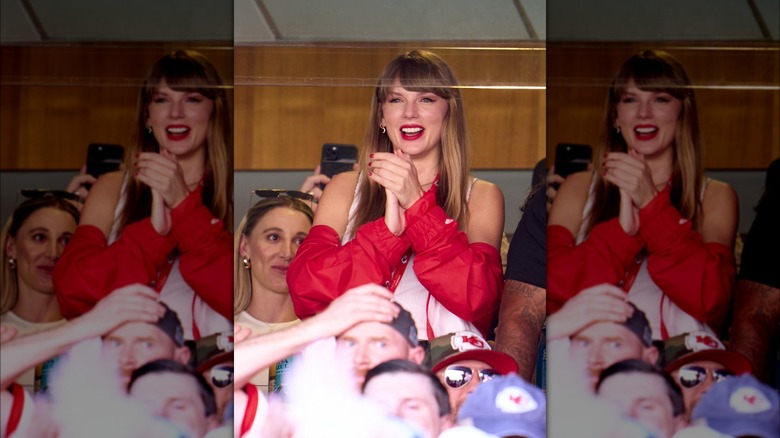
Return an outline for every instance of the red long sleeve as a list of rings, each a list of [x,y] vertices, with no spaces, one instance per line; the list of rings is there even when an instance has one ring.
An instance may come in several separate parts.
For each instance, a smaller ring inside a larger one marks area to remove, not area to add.
[[[648,271],[653,280],[677,306],[697,320],[706,322],[718,332],[724,323],[735,280],[735,260],[733,252],[727,246],[717,243],[704,243],[700,234],[693,229],[691,222],[683,218],[670,201],[668,189],[663,191],[640,211],[640,227],[639,234],[646,243],[648,254]]]
[[[331,302],[350,288],[369,283],[386,284],[390,279],[393,270],[410,245],[408,239],[394,236],[385,225],[384,218],[380,218],[359,228],[354,239],[342,245],[335,230],[325,225],[320,225],[312,227],[293,260],[287,274],[287,280],[296,315],[302,318],[321,312]]]
[[[226,230],[222,221],[214,217],[209,209],[201,203],[202,190],[196,190],[170,212],[172,225],[171,234],[177,245],[180,262],[179,269],[186,282],[204,302],[221,315],[231,321],[233,316],[233,239],[231,234]]]
[[[483,335],[487,335],[497,313],[503,289],[503,272],[500,255],[497,249],[486,243],[479,242],[470,244],[465,233],[458,230],[458,223],[451,219],[435,201],[435,191],[429,191],[406,212],[407,227],[405,233],[409,238],[415,257],[413,267],[419,281],[445,308],[462,319],[473,323]]]
[[[558,225],[547,226],[547,315],[554,313],[568,300],[584,289],[602,283],[616,284],[625,278],[626,272],[635,261],[638,254],[644,246],[644,242],[638,236],[630,236],[624,232],[617,218],[597,224],[592,228],[589,238],[577,245],[571,232],[565,227]]]
[[[175,246],[175,242],[169,237],[159,235],[154,229],[149,218],[125,226],[120,238],[110,245],[100,229],[90,225],[79,226],[71,240],[65,247],[62,255],[56,264],[53,275],[55,290],[63,317],[70,319],[87,312],[101,299],[117,288],[134,283],[150,284],[152,280],[157,278],[157,273],[167,262],[168,256]]]
[[[148,218],[130,224],[124,228],[119,238],[108,246],[106,236],[95,226],[79,226],[71,241],[66,245],[62,256],[55,266],[54,275],[55,289],[63,316],[69,319],[87,312],[101,299],[117,288],[136,283],[151,285],[168,262],[168,257],[174,249],[178,249],[182,277],[201,299],[226,318],[232,319],[232,237],[224,228],[223,223],[212,216],[208,209],[200,202],[202,191],[198,189],[191,193],[179,206],[171,211],[171,234],[163,236],[156,232]]]

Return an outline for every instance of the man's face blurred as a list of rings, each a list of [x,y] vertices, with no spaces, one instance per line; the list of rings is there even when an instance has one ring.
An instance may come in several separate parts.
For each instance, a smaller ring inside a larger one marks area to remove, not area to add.
[[[157,359],[171,359],[183,363],[187,363],[189,356],[189,352],[186,347],[177,347],[169,336],[156,326],[143,322],[130,322],[119,327],[103,337],[102,346],[102,353],[104,360],[117,365],[122,379],[123,387],[129,382],[131,373],[138,368],[147,363]]]
[[[585,367],[591,388],[595,388],[600,372],[611,365],[622,360],[631,359],[638,359],[654,363],[658,351],[653,347],[645,347],[637,335],[621,324],[609,322],[598,322],[587,327],[571,337],[570,357],[575,365]],[[656,356],[652,357],[652,352],[656,352]]]
[[[635,419],[650,430],[659,438],[669,438],[682,426],[683,416],[674,417],[672,402],[667,391],[667,387],[661,376],[638,372],[627,372],[613,375],[605,379],[599,388],[598,397],[603,400],[615,406],[622,414]]]
[[[421,348],[417,347],[413,349],[403,336],[390,325],[378,322],[366,322],[356,325],[337,337],[337,355],[343,360],[351,364],[356,380],[356,386],[361,387],[365,379],[365,374],[373,367],[383,362],[393,359],[405,359],[420,363],[421,358],[416,357],[414,353]]]
[[[153,414],[167,419],[177,426],[190,437],[197,438],[203,437],[211,427],[212,423],[211,418],[206,416],[204,403],[199,391],[198,384],[194,377],[185,374],[168,372],[146,374],[135,380],[129,394],[131,398],[137,400],[151,409]]]
[[[400,418],[417,430],[424,433],[426,437],[437,437],[450,423],[447,415],[439,416],[439,406],[431,382],[423,375],[401,372],[393,372],[379,375],[369,381],[364,390],[364,396],[368,399],[376,402],[385,409],[389,414]]]

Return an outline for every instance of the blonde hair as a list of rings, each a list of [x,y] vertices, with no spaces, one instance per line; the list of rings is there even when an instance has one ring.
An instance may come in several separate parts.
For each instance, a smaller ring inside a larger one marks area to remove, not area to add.
[[[47,195],[36,198],[31,198],[23,202],[15,209],[3,228],[0,237],[0,248],[2,248],[2,266],[0,270],[0,303],[0,314],[4,314],[13,309],[18,301],[19,288],[17,272],[11,268],[10,259],[6,250],[9,238],[15,238],[19,230],[29,217],[38,210],[45,208],[53,208],[64,211],[72,216],[76,224],[78,224],[80,215],[76,207],[68,201],[56,196]]]
[[[607,152],[628,152],[628,147],[621,134],[614,129],[618,105],[630,82],[643,91],[665,92],[680,100],[682,104],[675,131],[673,167],[671,182],[671,200],[682,216],[690,220],[698,229],[701,212],[701,191],[704,179],[698,114],[695,96],[691,81],[681,63],[668,53],[657,50],[646,50],[625,61],[611,82],[606,104],[606,108],[602,134],[601,150],[595,151],[594,167],[595,191],[593,206],[589,219],[586,223],[586,230],[588,234],[595,224],[609,220],[619,215],[620,194],[617,187],[605,181],[602,177],[602,157]]]
[[[243,262],[240,250],[241,237],[249,238],[257,223],[269,212],[278,208],[287,208],[302,212],[312,223],[314,215],[310,207],[304,202],[298,199],[287,196],[277,196],[279,197],[263,199],[252,205],[242,219],[234,235],[234,314],[239,314],[247,308],[251,300],[252,291],[251,270],[243,268]]]
[[[443,208],[447,215],[457,221],[461,230],[465,229],[468,216],[466,209],[466,197],[469,181],[470,149],[462,101],[457,79],[448,64],[436,54],[423,50],[412,50],[395,58],[385,68],[378,80],[371,106],[371,111],[360,160],[361,171],[367,174],[370,154],[377,152],[393,152],[393,146],[387,134],[380,131],[379,126],[383,116],[382,107],[392,89],[398,83],[406,90],[418,92],[430,92],[447,101],[448,109],[442,126],[438,189],[436,195],[437,204]],[[384,216],[386,199],[384,190],[379,184],[367,179],[360,189],[360,196],[352,237],[360,226]]]
[[[223,221],[226,230],[232,230],[233,155],[232,130],[226,87],[214,65],[204,56],[198,52],[187,50],[179,50],[163,57],[154,64],[144,81],[139,94],[134,142],[125,158],[125,169],[132,169],[132,159],[138,152],[160,152],[160,147],[154,136],[147,133],[148,107],[162,82],[175,91],[197,92],[214,102],[214,107],[209,123],[206,144],[206,152],[202,199],[203,204],[209,208],[213,215]],[[134,179],[130,179],[127,188],[125,205],[134,207],[123,209],[120,216],[118,233],[129,224],[150,216],[151,212],[151,188]]]

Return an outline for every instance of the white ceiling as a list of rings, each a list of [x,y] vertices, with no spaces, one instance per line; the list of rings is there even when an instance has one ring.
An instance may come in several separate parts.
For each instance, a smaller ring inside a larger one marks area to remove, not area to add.
[[[571,40],[610,41],[651,40],[779,40],[780,36],[780,0],[655,0],[648,2],[615,0],[261,0],[0,0],[0,43],[136,41],[234,41],[238,44],[325,41],[475,41],[498,40],[508,41]]]

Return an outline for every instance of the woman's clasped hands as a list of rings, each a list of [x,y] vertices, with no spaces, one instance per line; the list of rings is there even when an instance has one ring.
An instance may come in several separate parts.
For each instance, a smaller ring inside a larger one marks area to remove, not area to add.
[[[412,162],[411,157],[399,149],[395,149],[394,153],[383,153],[379,152],[371,154],[369,164],[369,178],[385,188],[386,197],[385,220],[387,227],[395,236],[400,236],[405,230],[406,225],[404,212],[423,196],[424,191],[418,179],[416,168]]]
[[[652,173],[644,156],[630,148],[628,153],[614,152],[606,154],[603,164],[603,178],[618,187],[620,192],[620,206],[619,221],[624,231],[630,235],[635,235],[639,229],[639,210],[645,207],[658,193],[652,177]]]
[[[175,156],[163,148],[160,153],[148,152],[138,153],[135,162],[135,178],[150,187],[152,192],[152,201],[151,222],[157,232],[162,235],[167,235],[170,231],[171,225],[170,212],[182,202],[190,193],[184,178],[182,167]]]

